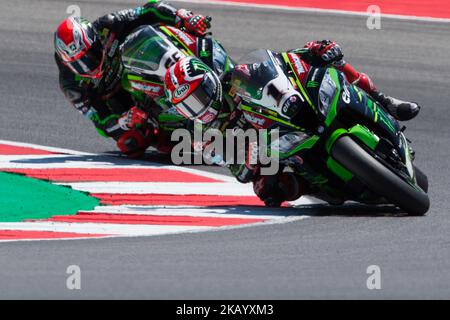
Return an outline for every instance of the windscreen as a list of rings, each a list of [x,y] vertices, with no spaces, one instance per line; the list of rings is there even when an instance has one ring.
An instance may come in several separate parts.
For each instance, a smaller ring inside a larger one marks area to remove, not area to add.
[[[236,66],[232,81],[237,90],[238,94],[242,94],[259,101],[262,97],[264,87],[272,80],[278,77],[278,73],[272,58],[267,50],[259,50],[249,54],[241,61],[245,62]]]
[[[142,26],[127,37],[122,47],[122,60],[125,68],[149,74],[164,76],[165,70],[170,66],[170,62],[175,62],[181,55],[178,49],[172,44],[166,40],[151,26]]]

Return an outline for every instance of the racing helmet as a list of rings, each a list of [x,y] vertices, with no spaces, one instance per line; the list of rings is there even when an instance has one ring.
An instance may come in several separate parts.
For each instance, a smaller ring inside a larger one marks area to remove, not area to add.
[[[221,108],[222,96],[222,86],[219,78],[213,70],[196,57],[191,56],[179,60],[179,61],[167,70],[165,78],[165,87],[167,96],[170,102],[176,107],[178,111],[187,118],[192,120],[196,120],[204,124],[212,122],[217,116]]]
[[[92,24],[86,19],[79,17],[70,17],[61,22],[54,35],[54,41],[55,51],[65,65],[71,69],[75,73],[83,77],[96,78],[100,78],[103,73],[103,64],[105,57],[105,52],[101,40]]]

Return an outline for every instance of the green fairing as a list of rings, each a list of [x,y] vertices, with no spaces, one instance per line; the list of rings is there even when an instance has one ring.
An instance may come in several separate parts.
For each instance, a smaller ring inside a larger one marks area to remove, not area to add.
[[[327,167],[340,178],[345,182],[349,181],[353,178],[353,174],[346,169],[337,162],[331,157],[330,156],[327,160]]]
[[[332,172],[335,174],[344,181],[346,182],[350,180],[352,176],[352,175],[349,171],[344,168],[333,159],[332,160],[331,155],[327,160],[327,166],[330,170]],[[344,129],[339,129],[335,131],[334,131],[330,137],[327,141],[325,146],[328,154],[331,154],[331,149],[337,139],[346,134],[348,134],[348,131]]]
[[[303,142],[288,153],[286,154],[280,153],[280,158],[285,159],[283,158],[288,158],[301,151],[307,149],[311,149],[319,139],[321,137],[317,136],[313,136],[303,141]]]
[[[331,153],[331,149],[336,140],[341,136],[347,133],[348,133],[348,131],[342,128],[340,129],[338,129],[332,133],[330,137],[328,139],[325,146],[326,148],[327,153],[329,154]]]
[[[347,134],[351,135],[355,137],[366,145],[374,151],[379,142],[379,138],[363,126],[358,124],[348,130],[344,129],[338,129],[334,131],[326,143],[326,149],[328,154],[331,154],[331,149],[336,140],[342,136]]]
[[[349,132],[352,135],[356,137],[371,149],[374,150],[377,146],[379,142],[379,138],[371,132],[365,127],[361,125],[358,124],[350,129]]]
[[[329,138],[326,143],[326,149],[328,154],[331,154],[331,150],[334,144],[341,136],[346,135],[350,135],[356,138],[367,146],[374,151],[377,146],[380,139],[363,126],[358,124],[348,130],[344,129],[337,129]],[[344,181],[349,181],[353,175],[333,159],[330,156],[327,161],[327,165],[329,169]]]
[[[369,97],[367,97],[367,106],[369,110],[373,113],[374,119],[375,124],[379,121],[380,121],[390,130],[394,133],[396,132],[394,125],[391,120],[390,118],[383,109],[378,107],[377,103],[376,103]],[[360,94],[359,90],[358,92],[357,90],[358,94]]]
[[[363,98],[363,97],[359,89],[357,89],[359,88],[355,86],[352,88],[354,88],[358,95],[359,101],[362,102]]]
[[[158,115],[158,121],[162,123],[169,122],[178,122],[183,121],[185,120],[184,116],[180,115],[172,114],[166,114],[162,113]]]
[[[304,131],[304,129],[289,122],[290,121],[285,120],[272,116],[266,114],[262,114],[254,111],[252,108],[252,107],[241,104],[241,109],[247,112],[257,114],[257,115],[261,115],[268,119],[272,120],[281,124],[285,126],[299,130]]]
[[[367,109],[370,110],[374,118],[374,121],[376,124],[377,120],[375,117],[377,113],[376,110],[376,106],[372,100],[368,98],[367,101]],[[358,91],[357,91],[359,95],[360,99],[361,102],[362,100],[362,96],[360,92]]]
[[[228,74],[230,70],[231,64],[230,58],[227,55],[226,59],[225,68],[225,74]]]
[[[134,91],[132,88],[130,83],[129,80],[130,75],[125,71],[124,70],[121,81],[123,89],[131,93],[135,92]]]
[[[395,128],[392,122],[386,112],[380,108],[377,108],[378,119],[382,122],[394,133],[396,132]]]

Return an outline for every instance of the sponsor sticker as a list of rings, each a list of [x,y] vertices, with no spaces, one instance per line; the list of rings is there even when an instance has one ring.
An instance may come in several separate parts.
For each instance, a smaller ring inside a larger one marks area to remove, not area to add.
[[[151,96],[156,97],[160,96],[162,92],[163,88],[162,86],[154,85],[146,83],[133,81],[130,81],[130,83],[133,89],[137,90],[142,91]]]
[[[247,121],[254,124],[258,126],[262,126],[265,124],[266,120],[264,117],[259,117],[253,114],[252,114],[245,112],[244,115]]]
[[[171,30],[175,32],[177,37],[182,41],[185,45],[190,46],[194,44],[194,41],[185,33],[180,30],[175,28],[171,28]]]
[[[185,84],[176,89],[174,93],[174,97],[177,99],[182,99],[188,93],[190,89],[190,85],[189,84]]]
[[[293,111],[289,109],[297,102],[298,98],[294,95],[290,97],[284,102],[284,104],[282,108],[282,112],[285,114],[286,114],[290,111]]]
[[[301,60],[298,55],[294,54],[289,54],[290,59],[294,66],[296,73],[299,75],[303,73],[305,73],[305,68],[304,68],[302,63]]]

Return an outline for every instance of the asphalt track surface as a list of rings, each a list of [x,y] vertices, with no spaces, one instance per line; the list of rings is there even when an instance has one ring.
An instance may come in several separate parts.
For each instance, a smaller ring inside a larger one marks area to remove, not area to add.
[[[417,153],[417,164],[429,175],[432,206],[427,216],[417,218],[399,217],[386,210],[376,211],[350,205],[340,209],[325,207],[306,208],[300,213],[311,215],[309,219],[291,223],[215,232],[142,238],[4,243],[0,245],[0,298],[140,298],[167,299],[289,298],[450,298],[450,253],[449,170],[450,114],[448,110],[450,74],[449,53],[449,24],[382,19],[382,30],[367,30],[365,17],[198,5],[188,5],[196,11],[213,16],[213,32],[236,59],[251,50],[263,47],[279,50],[300,46],[310,39],[332,38],[343,45],[347,60],[372,76],[377,85],[392,95],[421,102],[424,106],[420,115],[408,124],[407,135],[413,142]],[[76,3],[80,5],[83,14],[91,19],[111,11],[134,6],[132,1],[26,1],[1,3],[0,10],[0,92],[1,101],[0,138],[91,152],[106,152],[114,150],[114,144],[96,135],[92,125],[73,111],[57,88],[57,72],[52,56],[52,31],[66,15],[67,6]],[[66,267],[73,264],[80,265],[82,272],[82,290],[66,290]],[[368,265],[379,265],[382,273],[382,290],[368,290],[366,286]]]

